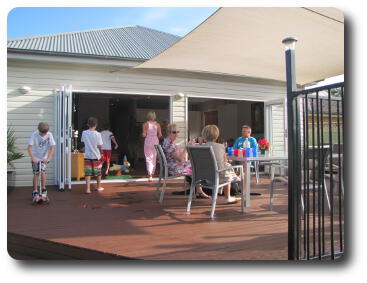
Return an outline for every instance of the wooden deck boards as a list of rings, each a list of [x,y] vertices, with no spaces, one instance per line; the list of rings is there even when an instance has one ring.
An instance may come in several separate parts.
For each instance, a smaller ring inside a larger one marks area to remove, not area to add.
[[[8,232],[36,238],[130,258],[152,260],[287,260],[287,202],[286,187],[281,187],[277,191],[273,212],[268,209],[268,178],[263,176],[259,185],[252,184],[253,191],[262,192],[262,196],[252,196],[251,207],[247,208],[245,214],[240,214],[240,204],[226,205],[223,197],[219,197],[214,221],[209,220],[210,200],[197,199],[193,202],[191,214],[186,214],[187,195],[171,195],[172,190],[182,190],[182,182],[172,181],[161,206],[155,197],[155,183],[105,184],[103,193],[94,192],[90,195],[83,194],[84,185],[75,185],[71,191],[58,192],[53,188],[49,188],[50,205],[31,206],[30,198],[31,188],[15,188],[8,196]]]

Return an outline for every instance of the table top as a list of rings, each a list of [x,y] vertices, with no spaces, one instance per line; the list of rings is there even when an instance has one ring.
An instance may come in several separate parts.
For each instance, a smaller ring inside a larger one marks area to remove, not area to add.
[[[272,155],[262,155],[255,157],[241,157],[231,156],[227,156],[229,160],[239,161],[243,162],[258,161],[264,161],[283,160],[288,160],[288,158],[286,155],[274,154]]]

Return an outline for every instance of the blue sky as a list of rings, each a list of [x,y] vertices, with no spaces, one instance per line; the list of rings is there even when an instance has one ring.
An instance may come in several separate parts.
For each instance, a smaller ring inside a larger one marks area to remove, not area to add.
[[[66,32],[127,25],[139,25],[183,36],[189,32],[197,26],[218,9],[214,7],[195,7],[191,8],[187,7],[136,7],[138,8],[112,7],[78,7],[19,7],[9,11],[7,22],[8,39],[15,38]]]

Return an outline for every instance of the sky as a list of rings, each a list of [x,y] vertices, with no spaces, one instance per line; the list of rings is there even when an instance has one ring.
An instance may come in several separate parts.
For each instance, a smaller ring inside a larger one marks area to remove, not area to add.
[[[8,13],[7,24],[7,38],[9,39],[66,32],[78,31],[91,29],[130,25],[138,25],[147,27],[181,36],[185,35],[196,27],[218,9],[214,7],[138,7],[134,8],[120,7],[18,7],[13,9]]]

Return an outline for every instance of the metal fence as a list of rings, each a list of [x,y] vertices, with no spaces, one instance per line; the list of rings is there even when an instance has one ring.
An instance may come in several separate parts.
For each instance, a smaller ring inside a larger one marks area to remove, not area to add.
[[[290,240],[289,244],[290,254],[289,258],[298,260],[325,259],[337,259],[344,251],[344,162],[343,153],[344,131],[344,82],[326,86],[292,92],[293,125],[290,124],[289,139],[292,143],[293,152],[291,156],[293,167],[289,172],[292,182],[289,182],[289,199],[290,226],[289,233]]]

